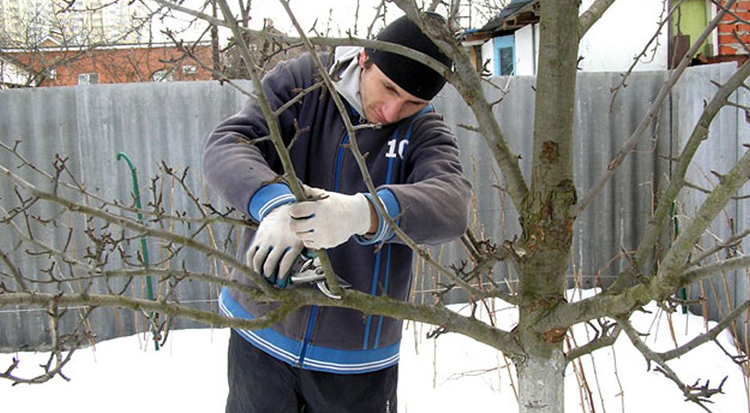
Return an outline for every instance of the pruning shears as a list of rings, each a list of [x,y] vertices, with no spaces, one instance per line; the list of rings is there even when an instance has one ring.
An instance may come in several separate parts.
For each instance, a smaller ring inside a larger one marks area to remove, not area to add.
[[[317,254],[310,250],[304,250],[293,265],[287,277],[283,279],[278,278],[275,280],[269,279],[276,287],[284,289],[291,285],[314,284],[323,294],[332,299],[341,299],[341,296],[332,292],[329,288],[326,282],[325,273]],[[340,288],[350,288],[351,284],[337,276]]]

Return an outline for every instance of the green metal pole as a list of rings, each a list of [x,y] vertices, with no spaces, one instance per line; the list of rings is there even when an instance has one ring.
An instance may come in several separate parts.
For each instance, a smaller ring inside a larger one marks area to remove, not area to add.
[[[673,202],[670,209],[670,216],[673,221],[673,225],[674,237],[676,239],[679,234],[679,222],[676,213],[675,203]],[[682,288],[679,292],[679,296],[686,304],[687,300],[687,292],[686,288]],[[687,314],[688,310],[687,305],[685,304],[681,306],[683,314]]]
[[[116,155],[116,160],[124,159],[130,168],[133,186],[133,190],[135,197],[135,202],[137,210],[137,217],[139,224],[144,225],[141,211],[142,207],[140,199],[138,180],[135,166],[126,152],[118,152]],[[141,249],[144,263],[147,269],[149,266],[149,258],[147,245],[145,235],[140,238]],[[151,276],[146,277],[147,296],[149,300],[155,300],[152,284]],[[155,339],[155,344],[156,350],[159,350],[159,343]],[[149,316],[153,319],[153,313]]]

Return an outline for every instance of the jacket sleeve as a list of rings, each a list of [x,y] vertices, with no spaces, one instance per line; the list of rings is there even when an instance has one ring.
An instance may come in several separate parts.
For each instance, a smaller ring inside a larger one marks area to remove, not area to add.
[[[250,98],[241,111],[220,123],[210,135],[204,148],[202,164],[204,177],[210,186],[227,202],[239,211],[250,214],[252,218],[258,221],[275,207],[282,204],[293,202],[294,198],[288,186],[279,178],[284,171],[271,141],[262,139],[269,135],[269,127],[255,98]],[[298,58],[278,64],[262,81],[263,87],[271,106],[275,109],[292,99],[301,90],[314,69],[309,55],[304,55]],[[294,134],[294,120],[297,116],[297,105],[294,105],[279,116],[278,120],[283,138],[287,144]]]
[[[392,218],[398,218],[399,227],[417,243],[436,244],[452,240],[462,235],[467,227],[471,186],[469,182],[464,176],[459,157],[459,151],[455,136],[443,121],[440,115],[432,113],[415,122],[413,134],[404,156],[405,160],[404,168],[405,178],[404,183],[384,186],[379,188],[378,192]],[[392,242],[401,242],[394,238]]]

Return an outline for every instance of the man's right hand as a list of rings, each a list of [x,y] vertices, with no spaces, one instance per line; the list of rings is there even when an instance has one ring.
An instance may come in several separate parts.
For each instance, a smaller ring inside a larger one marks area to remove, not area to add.
[[[290,229],[290,222],[291,218],[289,212],[290,204],[278,206],[263,218],[259,225],[254,238],[246,255],[246,264],[255,271],[274,282],[277,276],[281,281],[286,277],[291,267],[304,248],[303,244]]]

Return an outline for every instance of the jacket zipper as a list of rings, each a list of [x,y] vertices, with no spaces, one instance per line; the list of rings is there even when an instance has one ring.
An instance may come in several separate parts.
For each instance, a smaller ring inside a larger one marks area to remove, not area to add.
[[[300,354],[299,363],[300,367],[302,367],[305,360],[311,336],[318,310],[318,306],[312,306],[310,315],[306,329],[305,336]]]
[[[345,129],[341,138],[338,153],[336,159],[334,174],[334,184],[333,191],[338,193],[340,182],[340,176],[344,158],[345,152],[345,146],[349,141],[349,135]]]
[[[312,306],[303,341],[301,352],[300,350],[299,364],[301,368],[303,366],[309,346],[311,337],[313,331],[319,308],[318,306]],[[334,175],[334,191],[338,191],[340,180],[340,174],[345,150],[345,146],[348,142],[349,138],[348,132],[344,131],[339,148],[336,159]]]

